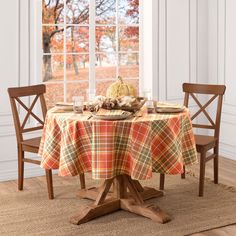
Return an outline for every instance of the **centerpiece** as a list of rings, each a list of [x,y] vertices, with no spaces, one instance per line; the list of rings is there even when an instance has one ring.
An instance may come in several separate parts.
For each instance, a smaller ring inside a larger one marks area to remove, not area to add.
[[[109,110],[121,110],[125,111],[134,112],[138,111],[145,103],[146,102],[146,98],[142,97],[138,97],[136,96],[137,92],[133,85],[127,83],[121,78],[123,77],[118,76],[118,81],[115,82],[110,85],[107,90],[106,95],[107,96],[96,96],[92,104],[90,104],[89,110],[93,111],[97,111],[101,108]]]

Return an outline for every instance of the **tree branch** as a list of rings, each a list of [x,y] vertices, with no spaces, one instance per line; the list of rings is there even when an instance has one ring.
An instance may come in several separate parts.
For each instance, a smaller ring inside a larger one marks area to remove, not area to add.
[[[44,1],[45,5],[45,9],[46,8],[51,4],[51,0],[49,0],[47,5]]]

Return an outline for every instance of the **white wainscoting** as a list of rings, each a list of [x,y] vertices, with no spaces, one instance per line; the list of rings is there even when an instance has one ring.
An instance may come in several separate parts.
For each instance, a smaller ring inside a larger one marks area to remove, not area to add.
[[[12,0],[10,1],[5,1],[1,2],[0,17],[1,22],[7,22],[2,24],[3,30],[2,29],[3,35],[0,39],[0,49],[1,53],[0,60],[1,75],[0,98],[0,151],[0,181],[8,180],[17,178],[17,149],[15,133],[9,101],[7,91],[7,87],[23,86],[31,84],[29,73],[30,75],[30,49],[29,45],[30,41],[29,13],[29,6],[30,0]],[[44,172],[37,166],[29,164],[25,164],[25,176],[29,177],[43,174]],[[11,16],[9,19],[9,11],[11,11]]]
[[[153,87],[154,93],[159,101],[165,101],[183,104],[183,99],[182,85],[184,82],[201,83],[206,83],[208,75],[208,57],[207,42],[208,38],[207,33],[207,25],[206,23],[208,19],[207,5],[207,1],[203,0],[183,0],[179,1],[173,0],[159,0],[158,9],[158,42],[158,50],[157,65],[153,67],[158,68],[156,76],[152,77],[158,81],[152,84],[158,87]],[[195,102],[190,101],[191,112],[195,113],[199,109]],[[204,117],[197,117],[195,121],[197,123],[204,123],[205,119]],[[194,132],[204,134],[207,132],[199,129]]]
[[[203,83],[207,81],[207,75],[208,71],[207,67],[208,63],[207,56],[207,44],[205,43],[207,40],[207,26],[205,22],[207,21],[207,1],[203,0],[183,0],[179,1],[173,0],[159,0],[159,4],[158,13],[159,17],[158,28],[159,28],[158,35],[158,50],[159,54],[157,62],[158,63],[157,67],[158,69],[156,78],[158,79],[157,86],[154,90],[158,91],[158,99],[162,101],[166,101],[182,103],[183,99],[182,84],[185,82],[199,82]]]
[[[236,42],[236,33],[235,29],[236,17],[236,0],[210,0],[209,3],[209,74],[209,82],[213,83],[224,84],[226,85],[226,93],[223,104],[223,108],[220,140],[221,148],[220,147],[221,154],[229,158],[236,160],[236,140],[235,136],[236,132]]]

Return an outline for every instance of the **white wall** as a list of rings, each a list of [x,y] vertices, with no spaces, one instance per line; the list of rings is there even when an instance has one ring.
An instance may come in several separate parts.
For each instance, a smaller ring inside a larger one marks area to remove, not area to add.
[[[1,53],[0,60],[0,69],[1,73],[0,86],[0,148],[0,180],[17,179],[17,165],[16,142],[15,133],[7,91],[7,87],[24,86],[30,84],[30,59],[29,61],[30,49],[29,44],[30,40],[29,35],[30,35],[29,24],[29,10],[28,6],[30,1],[26,0],[12,0],[10,1],[2,1],[0,11],[0,21],[4,22],[2,32],[0,39],[0,49]],[[44,172],[37,166],[26,163],[25,170],[25,176],[28,177],[41,174]],[[9,11],[11,11],[10,18],[9,15]]]
[[[216,43],[212,43],[211,39],[214,38],[215,26],[211,29],[212,34],[208,33],[208,25],[211,26],[212,21],[215,22],[215,11],[208,15],[208,6],[217,0],[149,0],[152,4],[146,5],[145,20],[143,27],[144,33],[144,42],[142,46],[144,54],[143,62],[145,67],[142,73],[145,79],[143,85],[149,87],[151,83],[154,97],[160,100],[165,100],[182,103],[183,96],[182,87],[182,82],[194,82],[203,83],[208,81],[208,74],[212,80],[216,73],[215,68],[216,56],[215,47]],[[8,22],[4,26],[4,37],[0,38],[1,55],[0,60],[1,78],[0,95],[0,146],[1,150],[0,161],[0,180],[13,179],[17,178],[16,144],[10,109],[7,96],[6,89],[11,86],[27,85],[36,82],[32,65],[35,55],[31,48],[35,41],[32,37],[32,27],[34,23],[29,20],[32,13],[29,9],[32,7],[32,0],[14,0],[10,1],[2,1],[0,18],[4,23],[8,18]],[[232,150],[232,154],[228,152],[224,151],[227,156],[232,156],[236,152],[236,145],[226,133],[235,128],[234,118],[236,113],[233,89],[229,93],[226,97],[223,119],[224,123],[222,127],[222,149]],[[218,78],[221,78],[224,70],[221,65],[223,62],[222,39],[222,27],[224,24],[219,21],[220,29],[217,33],[220,37],[218,44],[221,45],[218,55],[217,68]],[[31,176],[43,173],[38,166],[30,165],[26,165],[26,176]],[[233,65],[227,63],[226,83],[231,83],[232,78],[229,74],[235,73]],[[228,38],[227,48],[231,47],[236,50],[233,41]],[[226,53],[228,61],[233,61],[233,55]],[[231,13],[228,17],[235,21],[232,9],[229,9]],[[11,14],[11,18],[7,17],[9,12],[5,9],[10,9],[15,14]],[[235,0],[226,0],[234,7]],[[219,4],[222,4],[223,0],[219,0]],[[229,28],[234,24],[228,24]]]
[[[207,82],[208,74],[208,36],[207,32],[208,12],[208,2],[205,0],[150,0],[144,6],[143,17],[144,15],[143,30],[143,60],[144,64],[142,73],[144,80],[143,86],[144,90],[152,87],[153,97],[158,100],[182,103],[183,101],[182,82],[194,82],[203,83]]]
[[[211,83],[226,84],[226,93],[223,104],[222,123],[221,122],[220,148],[221,154],[232,159],[236,160],[236,141],[235,137],[236,131],[236,42],[236,0],[209,0],[209,49],[209,82]]]
[[[207,1],[203,0],[182,0],[178,1],[174,0],[159,0],[159,22],[158,26],[159,30],[158,50],[159,54],[158,59],[158,72],[157,76],[158,80],[157,87],[159,101],[160,100],[183,103],[182,83],[187,82],[200,82],[202,83],[207,81],[207,69],[208,63],[207,56],[207,29],[206,25],[207,19]]]

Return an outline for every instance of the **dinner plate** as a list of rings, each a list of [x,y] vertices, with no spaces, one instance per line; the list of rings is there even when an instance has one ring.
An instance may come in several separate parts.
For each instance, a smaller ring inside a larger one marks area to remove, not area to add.
[[[61,110],[66,111],[73,111],[73,103],[59,102],[57,102],[55,107]]]
[[[178,113],[183,112],[185,108],[183,107],[179,108],[175,108],[167,107],[166,108],[164,107],[158,108],[157,106],[156,111],[158,113]]]
[[[123,120],[128,118],[132,116],[134,114],[130,112],[124,112],[123,114],[119,115],[96,115],[96,113],[92,113],[92,117],[96,119],[105,120]]]

